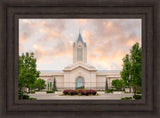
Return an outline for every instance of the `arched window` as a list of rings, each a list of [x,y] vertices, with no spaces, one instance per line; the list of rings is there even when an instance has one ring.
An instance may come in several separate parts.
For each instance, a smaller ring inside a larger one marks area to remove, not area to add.
[[[78,47],[77,50],[77,59],[78,61],[82,61],[82,47]]]
[[[82,77],[78,77],[76,80],[76,89],[83,88],[84,88],[84,79]]]

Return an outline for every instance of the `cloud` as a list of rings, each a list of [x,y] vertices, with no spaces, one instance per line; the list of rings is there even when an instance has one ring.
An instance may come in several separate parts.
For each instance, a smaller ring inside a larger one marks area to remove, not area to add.
[[[73,42],[78,36],[75,35],[75,29],[82,27],[83,31],[81,32],[83,39],[87,44],[88,63],[89,63],[101,69],[118,69],[122,68],[122,59],[129,51],[133,44],[137,42],[141,43],[141,21],[133,19],[94,19],[24,19],[20,21],[20,27],[19,40],[20,44],[19,48],[21,52],[31,50],[34,52],[37,59],[39,65],[48,65],[52,64],[52,66],[58,66],[58,63],[61,63],[61,67],[71,62],[72,62],[73,46]],[[58,61],[56,65],[54,61]]]
[[[78,25],[86,25],[88,23],[89,19],[77,19],[76,22]]]

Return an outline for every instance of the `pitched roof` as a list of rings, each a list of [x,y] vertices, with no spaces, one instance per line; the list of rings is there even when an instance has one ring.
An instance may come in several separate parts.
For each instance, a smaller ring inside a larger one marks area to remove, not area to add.
[[[83,40],[80,32],[78,37],[77,44],[80,40],[81,41],[83,45]]]
[[[86,43],[84,42],[82,38],[81,34],[80,32],[78,38],[77,43],[80,41],[86,48]]]

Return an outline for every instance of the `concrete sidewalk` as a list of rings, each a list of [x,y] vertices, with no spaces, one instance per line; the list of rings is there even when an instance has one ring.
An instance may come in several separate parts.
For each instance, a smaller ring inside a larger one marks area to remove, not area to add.
[[[100,100],[98,99],[105,100],[119,100],[123,97],[131,97],[134,95],[130,93],[124,94],[111,94],[107,93],[103,95],[93,96],[63,96],[57,95],[53,93],[49,93],[51,94],[29,94],[29,96],[33,98],[37,98],[37,100],[79,100],[77,99],[84,100],[89,100],[87,99],[96,100]]]

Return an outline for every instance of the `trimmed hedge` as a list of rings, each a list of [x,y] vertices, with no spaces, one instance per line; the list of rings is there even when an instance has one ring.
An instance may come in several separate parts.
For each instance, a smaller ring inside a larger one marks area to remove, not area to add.
[[[142,98],[142,96],[140,95],[133,95],[133,99],[134,98],[137,100]]]
[[[105,92],[109,93],[113,93],[113,91],[119,91],[115,89],[109,89]]]
[[[121,100],[128,100],[133,98],[131,97],[123,97],[125,98],[121,98]]]
[[[35,94],[35,91],[31,91],[28,93],[32,94]]]
[[[29,95],[23,95],[23,99],[29,99]],[[21,99],[21,93],[19,96],[19,99]]]
[[[35,98],[28,98],[31,100],[38,100]]]
[[[65,95],[96,95],[97,91],[96,90],[88,89],[89,90],[83,89],[80,89],[76,90],[64,90],[63,93]]]
[[[54,93],[54,91],[46,91],[46,93]]]
[[[35,98],[30,98],[29,95],[23,95],[23,99],[30,100],[38,100]],[[21,95],[19,95],[19,99],[21,99]]]

